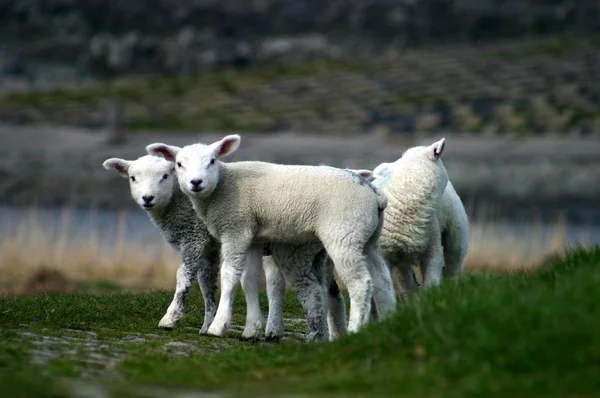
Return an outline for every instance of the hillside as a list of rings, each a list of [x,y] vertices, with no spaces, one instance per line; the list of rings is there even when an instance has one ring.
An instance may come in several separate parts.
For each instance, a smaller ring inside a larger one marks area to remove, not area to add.
[[[563,260],[554,260],[538,271],[503,274],[473,274],[428,292],[381,323],[372,324],[361,332],[329,344],[313,345],[297,344],[305,325],[296,321],[301,314],[296,298],[290,293],[286,308],[286,341],[276,344],[240,342],[238,326],[243,320],[243,300],[236,300],[236,328],[226,339],[198,336],[199,293],[190,297],[190,313],[173,332],[157,331],[156,324],[171,297],[170,292],[100,294],[49,294],[38,296],[0,296],[0,391],[4,396],[50,397],[88,394],[149,397],[217,393],[221,396],[419,396],[537,396],[552,397],[597,395],[599,388],[600,343],[597,337],[599,322],[600,249],[595,248],[588,251],[573,251]]]
[[[106,124],[106,100],[115,99],[121,101],[124,128],[129,130],[216,131],[268,132],[283,131],[338,134],[374,132],[391,135],[427,132],[446,134],[457,132],[489,135],[511,133],[526,135],[563,134],[587,134],[600,132],[600,39],[596,37],[549,37],[473,46],[458,45],[412,50],[390,47],[367,60],[348,56],[226,69],[179,77],[127,77],[83,85],[70,84],[60,88],[22,92],[9,90],[0,100],[0,121],[19,123],[46,123],[99,128]]]

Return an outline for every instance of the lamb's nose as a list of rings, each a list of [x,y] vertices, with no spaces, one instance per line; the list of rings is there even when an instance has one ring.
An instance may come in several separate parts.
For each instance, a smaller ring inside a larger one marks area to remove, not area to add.
[[[154,199],[154,196],[150,195],[144,195],[143,197],[142,195],[142,200],[143,198],[144,202],[149,203]]]
[[[200,179],[194,179],[189,182],[195,187],[198,187],[202,182],[202,180]]]

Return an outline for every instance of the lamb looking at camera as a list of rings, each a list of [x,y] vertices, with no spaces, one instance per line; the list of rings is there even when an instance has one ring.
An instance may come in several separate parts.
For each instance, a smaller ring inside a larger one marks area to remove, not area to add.
[[[185,300],[193,281],[197,274],[205,305],[204,323],[200,332],[205,334],[213,319],[217,308],[216,300],[217,282],[220,258],[220,244],[209,233],[206,227],[197,216],[188,197],[181,192],[174,169],[174,164],[160,157],[146,155],[133,161],[115,158],[108,159],[102,165],[107,169],[114,169],[124,177],[129,179],[132,198],[148,213],[153,223],[160,229],[163,236],[181,255],[183,261],[178,270],[175,295],[166,313],[159,323],[159,327],[166,329],[174,328],[185,312]],[[314,257],[313,277],[329,283],[329,303],[334,307],[329,319],[332,325],[330,330],[334,338],[345,333],[345,310],[342,296],[333,277],[332,270],[328,271],[325,267],[333,268],[326,263],[322,256],[317,254],[320,248],[302,248],[295,251],[295,261],[312,262]],[[285,282],[276,261],[268,255],[264,262],[269,300],[269,315],[265,334],[268,339],[283,337],[283,303],[285,291]],[[242,285],[247,296],[247,314],[246,325],[242,337],[247,338],[257,338],[262,331],[263,322],[258,300],[259,282],[259,269],[247,269],[242,277]],[[288,261],[281,249],[274,248],[275,254],[280,256],[280,261]],[[340,312],[340,306],[344,311]]]
[[[413,292],[417,287],[414,279],[407,274],[413,264],[420,264],[425,286],[440,284],[442,276],[449,277],[461,274],[463,262],[468,250],[469,240],[469,229],[467,215],[459,196],[450,182],[441,158],[445,145],[445,138],[431,145],[409,148],[397,162],[379,164],[373,172],[373,184],[381,188],[388,196],[389,204],[386,210],[384,228],[381,239],[384,255],[391,266],[399,267],[404,288]]]
[[[165,329],[173,329],[185,313],[185,300],[194,279],[197,275],[205,306],[204,322],[200,332],[205,334],[214,317],[217,306],[216,299],[219,257],[219,245],[210,235],[207,229],[198,219],[188,199],[179,188],[172,163],[158,157],[146,155],[134,161],[115,158],[108,159],[102,165],[107,169],[114,169],[122,176],[130,180],[131,195],[138,205],[146,211],[152,221],[160,230],[166,241],[181,254],[182,262],[177,271],[175,295],[166,313],[159,323],[159,327]]]
[[[256,161],[225,163],[219,160],[236,150],[240,142],[240,135],[230,135],[211,145],[195,144],[181,148],[158,143],[147,146],[148,154],[159,155],[175,162],[180,188],[189,196],[196,211],[213,235],[220,241],[223,264],[221,270],[221,295],[217,314],[207,333],[220,336],[230,327],[234,290],[245,267],[258,259],[262,245],[275,243],[301,245],[322,243],[331,258],[340,277],[348,289],[351,301],[348,331],[355,332],[368,322],[372,297],[380,318],[395,310],[396,301],[389,271],[381,255],[378,240],[383,220],[382,214],[387,204],[387,198],[365,180],[354,173],[329,167],[280,165]],[[296,275],[303,280],[295,284],[306,314],[313,340],[325,340],[326,321],[316,307],[326,299],[317,282],[302,277],[303,272],[298,271],[286,273]]]

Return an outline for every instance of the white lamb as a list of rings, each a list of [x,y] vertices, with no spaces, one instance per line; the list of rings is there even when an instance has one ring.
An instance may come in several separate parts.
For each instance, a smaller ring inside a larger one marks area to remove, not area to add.
[[[130,181],[131,196],[148,214],[153,222],[160,230],[165,239],[181,254],[183,261],[178,270],[175,295],[166,313],[159,323],[159,327],[165,329],[173,329],[185,312],[185,300],[196,274],[203,295],[205,306],[204,323],[199,333],[206,333],[213,319],[217,308],[216,299],[220,244],[209,233],[206,227],[197,216],[188,197],[181,192],[174,168],[174,164],[161,157],[147,155],[132,161],[116,158],[107,159],[102,165],[107,169],[114,169]],[[314,262],[311,276],[329,283],[329,302],[333,311],[329,314],[330,331],[332,339],[345,333],[345,311],[343,298],[333,277],[332,265],[328,264],[320,251],[325,252],[318,247],[295,251],[294,261]],[[263,263],[266,275],[269,300],[269,313],[265,335],[269,339],[275,339],[283,336],[283,308],[285,289],[285,282],[277,264],[272,256],[266,256]],[[246,326],[242,338],[257,338],[261,331],[263,322],[258,300],[259,270],[247,268],[242,276],[242,286],[247,296],[247,313]],[[280,261],[288,261],[289,254],[276,247],[276,254]]]
[[[373,297],[379,319],[395,309],[396,300],[389,270],[381,255],[378,241],[383,221],[382,213],[387,204],[387,198],[367,181],[354,173],[329,167],[281,165],[254,161],[226,163],[219,161],[222,157],[232,153],[238,148],[241,139],[239,135],[230,135],[210,145],[194,144],[181,148],[158,143],[147,146],[148,154],[159,155],[175,162],[180,188],[189,196],[196,211],[213,235],[220,241],[223,264],[221,268],[221,297],[215,319],[208,329],[209,334],[220,336],[230,327],[234,290],[245,267],[259,260],[261,247],[266,243],[297,245],[323,244],[340,277],[348,289],[351,302],[348,332],[355,332],[368,322]],[[303,305],[312,339],[326,341],[327,320],[320,308],[327,298],[319,283],[308,278],[297,263],[292,268],[280,263],[285,276],[297,292]]]
[[[373,184],[381,188],[388,195],[389,203],[385,213],[385,220],[381,240],[382,249],[389,264],[399,268],[401,280],[405,289],[414,292],[417,286],[414,276],[408,275],[413,264],[419,264],[424,278],[423,287],[440,284],[442,276],[446,278],[462,274],[463,262],[469,248],[469,231],[468,218],[463,204],[451,183],[441,158],[445,145],[445,138],[429,146],[419,146],[408,149],[397,161],[390,163],[382,163],[373,170]]]

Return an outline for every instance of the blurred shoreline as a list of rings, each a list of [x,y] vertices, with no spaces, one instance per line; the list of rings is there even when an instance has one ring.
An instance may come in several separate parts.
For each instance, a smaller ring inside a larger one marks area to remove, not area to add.
[[[446,135],[447,145],[443,160],[452,181],[463,201],[475,214],[482,209],[492,210],[500,216],[516,221],[537,216],[554,221],[559,213],[565,215],[569,223],[591,223],[600,221],[600,210],[596,207],[600,193],[600,139],[578,137],[549,137],[540,138],[482,137],[454,135]],[[118,146],[108,145],[103,130],[45,126],[22,126],[0,125],[0,138],[4,144],[0,149],[0,204],[18,207],[36,206],[53,207],[71,206],[87,208],[132,209],[137,208],[130,196],[127,181],[102,167],[102,162],[109,157],[136,158],[145,154],[145,146],[153,142],[163,142],[181,146],[195,142],[213,142],[228,133],[139,132],[129,135],[126,143]],[[398,138],[374,134],[354,135],[340,135],[296,134],[283,132],[266,134],[242,133],[242,147],[228,161],[255,160],[292,164],[327,164],[335,167],[372,168],[383,162],[396,160],[407,147],[431,143],[440,138],[437,134]]]

